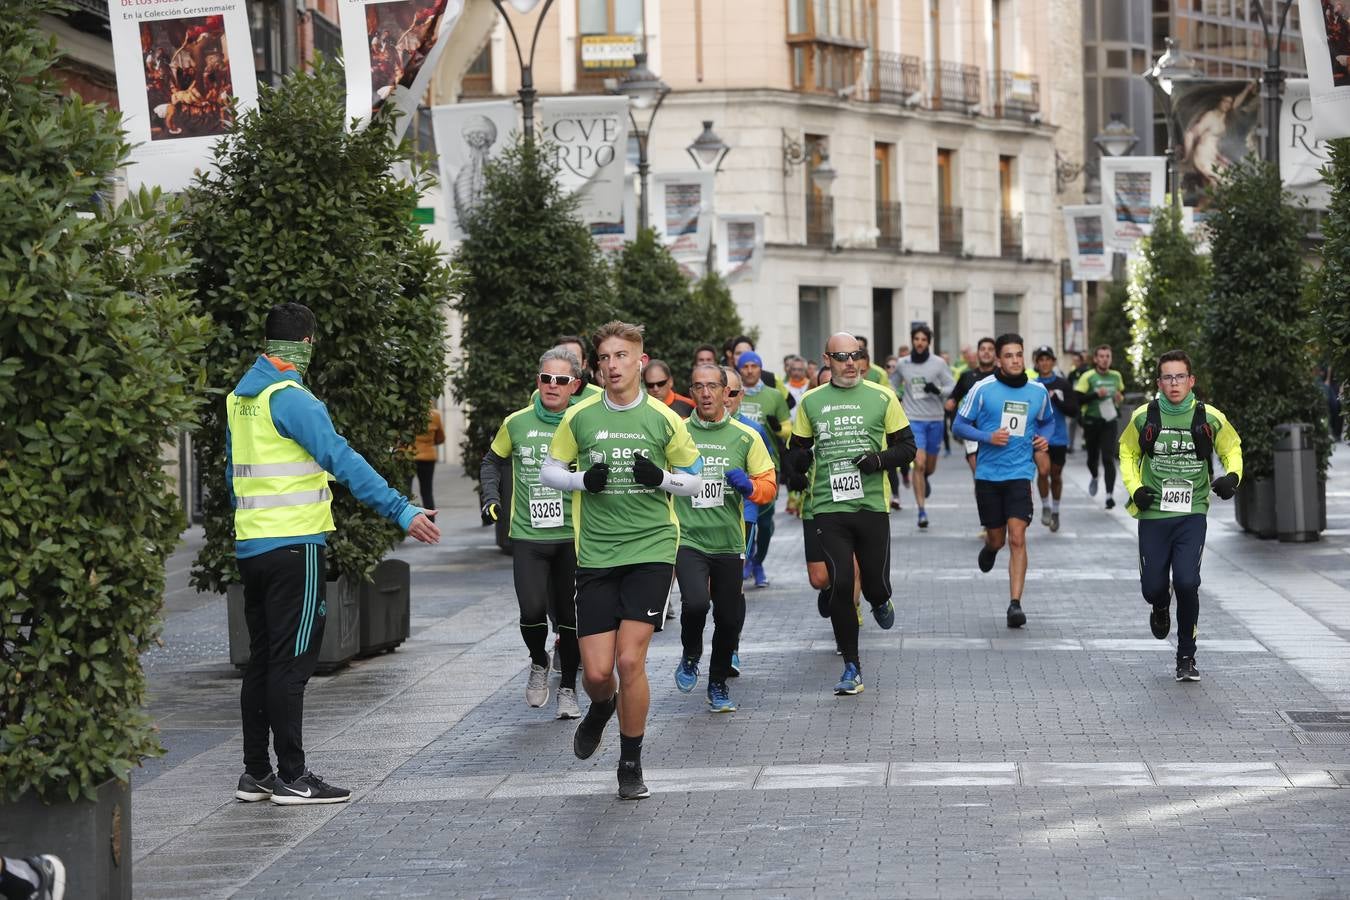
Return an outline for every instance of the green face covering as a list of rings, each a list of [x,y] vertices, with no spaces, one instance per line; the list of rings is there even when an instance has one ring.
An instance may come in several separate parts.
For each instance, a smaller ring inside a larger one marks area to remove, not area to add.
[[[300,341],[268,340],[266,347],[265,354],[280,359],[293,365],[303,378],[311,360],[313,347],[311,343]]]

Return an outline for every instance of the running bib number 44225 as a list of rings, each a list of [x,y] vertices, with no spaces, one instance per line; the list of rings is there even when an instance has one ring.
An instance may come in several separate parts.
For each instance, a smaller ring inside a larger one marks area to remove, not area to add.
[[[564,523],[563,497],[560,491],[541,485],[530,485],[529,513],[532,527],[541,529],[562,527]]]
[[[831,497],[833,502],[844,502],[863,499],[864,495],[861,472],[847,460],[835,460],[830,467],[830,479]]]
[[[1026,435],[1026,421],[1029,410],[1029,404],[1017,401],[1004,401],[1000,427],[1007,430],[1011,436],[1022,437]]]
[[[1165,512],[1191,513],[1192,509],[1194,488],[1191,482],[1182,480],[1168,480],[1163,483],[1159,510]]]

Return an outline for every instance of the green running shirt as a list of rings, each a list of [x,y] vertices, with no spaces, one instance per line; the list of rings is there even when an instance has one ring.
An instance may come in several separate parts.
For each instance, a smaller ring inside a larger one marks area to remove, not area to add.
[[[743,506],[745,499],[725,481],[726,471],[739,468],[753,478],[773,471],[774,465],[759,435],[747,426],[728,417],[719,423],[707,425],[695,420],[699,413],[695,412],[688,421],[688,432],[703,459],[704,490],[696,497],[676,496],[674,501],[681,528],[681,544],[709,554],[743,554],[745,549]]]
[[[792,430],[793,435],[814,440],[814,465],[804,500],[803,518],[813,518],[819,514],[864,510],[888,512],[889,487],[884,470],[865,475],[850,461],[863,452],[880,452],[886,448],[886,435],[900,431],[909,425],[896,395],[889,387],[861,380],[854,388],[839,388],[831,382],[808,391],[799,402]]]
[[[557,426],[539,419],[532,404],[510,415],[502,423],[491,445],[491,451],[500,457],[512,459],[512,504],[509,511],[510,539],[543,542],[574,541],[570,498],[563,492],[540,484],[540,471]]]
[[[1115,399],[1116,393],[1123,393],[1124,381],[1120,372],[1113,369],[1101,374],[1095,367],[1083,373],[1074,385],[1074,390],[1080,394],[1091,394],[1091,399],[1081,406],[1081,417],[1085,420],[1104,420],[1102,405],[1108,398],[1111,402],[1111,408],[1116,409],[1116,413],[1111,419],[1117,418],[1119,414]],[[1111,390],[1107,398],[1098,397],[1096,393],[1102,386]]]
[[[629,410],[613,410],[606,404],[604,393],[587,398],[567,410],[554,435],[549,454],[563,463],[575,462],[577,471],[585,471],[598,461],[610,464],[607,486],[602,492],[573,491],[572,511],[579,567],[606,568],[643,563],[674,563],[679,540],[679,526],[670,495],[662,489],[645,487],[635,482],[632,471],[633,454],[640,451],[661,469],[692,467],[700,457],[683,420],[666,405],[644,393],[642,403]]]

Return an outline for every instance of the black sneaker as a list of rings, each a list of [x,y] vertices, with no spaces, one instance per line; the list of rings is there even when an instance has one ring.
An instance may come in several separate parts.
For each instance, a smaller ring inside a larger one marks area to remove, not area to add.
[[[302,805],[342,803],[350,800],[351,792],[328,784],[311,772],[306,773],[289,784],[277,778],[271,799],[273,803],[280,805]]]
[[[38,877],[39,881],[29,896],[34,900],[63,900],[66,884],[66,869],[60,858],[52,854],[44,854],[24,859],[24,861]],[[28,883],[25,878],[23,883]]]
[[[1198,682],[1200,679],[1200,674],[1195,665],[1194,657],[1184,657],[1177,660],[1175,679],[1179,682]]]
[[[821,617],[827,619],[831,618],[831,588],[828,587],[819,591],[818,596],[818,611]]]
[[[622,800],[635,800],[650,797],[650,791],[643,781],[643,775],[640,761],[620,761],[617,774],[618,780],[618,797]]]
[[[235,793],[236,799],[246,802],[256,802],[270,799],[273,795],[276,783],[276,777],[274,773],[270,773],[262,779],[255,779],[245,772],[240,778]]]
[[[1108,496],[1105,502],[1105,509],[1110,510],[1114,509],[1116,505],[1114,498],[1112,496]]]
[[[1026,616],[1019,601],[1011,601],[1008,607],[1006,615],[1007,621],[1008,628],[1021,628],[1026,622]]]
[[[1163,640],[1167,638],[1170,632],[1171,623],[1170,612],[1170,606],[1162,605],[1152,605],[1149,620],[1152,635],[1159,640]]]
[[[578,759],[589,759],[600,746],[605,727],[616,709],[616,698],[612,698],[607,704],[593,703],[579,723],[574,735],[574,753]]]
[[[990,550],[986,545],[981,548],[978,557],[978,565],[981,572],[987,573],[991,571],[996,560],[997,555],[997,551]]]

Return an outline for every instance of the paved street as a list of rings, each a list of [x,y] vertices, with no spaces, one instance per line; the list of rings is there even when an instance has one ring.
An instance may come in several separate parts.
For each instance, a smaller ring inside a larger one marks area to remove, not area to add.
[[[1153,641],[1137,585],[1132,520],[1088,497],[1081,453],[1070,457],[1061,532],[1032,525],[1025,629],[1006,629],[1006,550],[990,576],[976,570],[976,523],[968,471],[956,456],[940,460],[926,534],[915,528],[911,497],[892,521],[897,628],[882,633],[867,616],[861,638],[866,692],[847,699],[830,694],[841,666],[804,574],[800,525],[780,512],[766,590],[750,590],[734,715],[707,714],[702,679],[692,695],[676,692],[677,628],[656,636],[649,665],[654,692],[643,762],[654,797],[634,804],[615,800],[616,727],[595,759],[581,763],[571,753],[572,726],[524,704],[528,660],[519,635],[510,564],[480,527],[470,485],[450,466],[438,467],[444,543],[401,548],[413,571],[413,636],[403,648],[311,682],[305,710],[310,767],[356,794],[350,805],[302,808],[236,803],[231,794],[241,766],[236,673],[228,664],[224,599],[185,588],[193,535],[171,562],[164,646],[147,657],[154,712],[168,753],[133,776],[137,897],[754,896],[1135,897],[1350,896],[1350,488],[1350,448],[1340,447],[1330,489],[1330,529],[1318,545],[1263,543],[1238,534],[1227,503],[1210,517],[1196,685],[1172,681],[1174,644]],[[1343,730],[1323,730],[1299,712],[1340,710]]]

